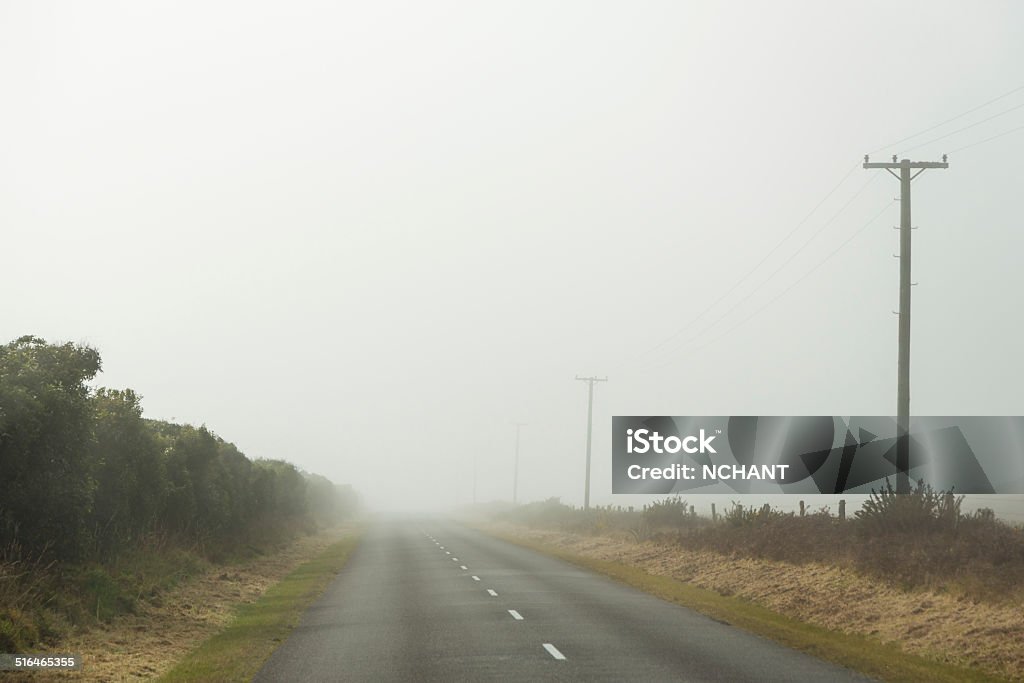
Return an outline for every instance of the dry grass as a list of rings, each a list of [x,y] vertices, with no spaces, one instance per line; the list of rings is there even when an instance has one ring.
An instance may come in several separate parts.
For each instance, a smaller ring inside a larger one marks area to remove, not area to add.
[[[83,656],[83,672],[22,675],[23,680],[46,681],[79,678],[100,682],[136,681],[153,678],[167,671],[201,642],[226,626],[238,606],[254,602],[271,586],[280,581],[297,567],[322,552],[349,532],[341,528],[294,540],[275,552],[234,564],[209,568],[150,599],[138,603],[135,614],[124,614],[114,617],[109,624],[102,624],[35,650],[39,652],[74,652]]]
[[[889,489],[877,493],[853,519],[840,520],[825,509],[802,516],[763,507],[736,505],[720,514],[717,522],[691,514],[685,501],[670,498],[636,510],[607,507],[585,511],[564,506],[553,500],[522,506],[494,515],[493,519],[532,528],[579,534],[619,535],[638,541],[657,540],[691,550],[710,550],[723,555],[797,563],[816,563],[854,570],[890,586],[961,594],[969,598],[999,604],[1024,598],[1024,528],[1011,526],[995,518],[988,510],[968,515],[960,513],[959,499],[921,485],[911,495],[897,495]]]
[[[1024,680],[1024,603],[1019,596],[996,603],[930,590],[908,590],[867,577],[854,569],[809,561],[798,564],[771,559],[727,555],[707,549],[686,549],[675,543],[648,541],[638,543],[621,537],[590,536],[506,526],[504,531],[596,560],[616,562],[641,569],[648,574],[673,578],[723,595],[740,597],[778,613],[831,630],[866,636],[884,643],[896,644],[905,652],[1015,680]]]

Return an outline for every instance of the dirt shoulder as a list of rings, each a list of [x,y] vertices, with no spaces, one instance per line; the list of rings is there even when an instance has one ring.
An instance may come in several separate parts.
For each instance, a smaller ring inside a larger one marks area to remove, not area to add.
[[[983,603],[942,593],[903,591],[841,568],[819,564],[796,565],[776,561],[724,556],[710,551],[689,550],[679,546],[648,541],[640,543],[603,536],[585,536],[497,524],[490,529],[503,535],[518,537],[594,559],[622,563],[655,575],[669,577],[726,595],[734,595],[790,617],[835,631],[863,635],[898,645],[903,651],[956,665],[978,669],[1013,680],[1024,680],[1024,604],[1019,600],[998,604]]]
[[[118,616],[109,624],[69,637],[51,651],[83,655],[82,671],[32,675],[25,680],[42,681],[75,679],[103,682],[135,681],[153,678],[164,673],[200,643],[226,626],[239,605],[253,602],[297,567],[322,553],[326,548],[353,531],[346,529],[332,529],[315,535],[301,538],[273,553],[240,563],[217,566],[163,593],[158,601],[140,603],[136,614]]]

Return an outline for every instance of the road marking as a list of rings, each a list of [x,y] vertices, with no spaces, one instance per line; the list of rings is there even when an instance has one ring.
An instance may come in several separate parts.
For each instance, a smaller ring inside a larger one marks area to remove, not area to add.
[[[522,615],[515,610],[508,610],[509,614],[516,620],[523,620],[524,618]]]
[[[553,644],[549,643],[544,643],[543,646],[546,651],[556,660],[565,660],[566,658]]]
[[[440,549],[444,550],[445,548],[444,546],[440,546]]]
[[[467,570],[468,568],[468,567],[464,565],[460,565],[460,568],[463,570]]]
[[[478,576],[474,575],[473,574],[472,579],[476,581],[480,581],[480,578]]]
[[[447,555],[451,555],[451,552],[449,551],[445,551]]]
[[[487,592],[493,597],[497,597],[498,594],[492,589],[487,589]]]

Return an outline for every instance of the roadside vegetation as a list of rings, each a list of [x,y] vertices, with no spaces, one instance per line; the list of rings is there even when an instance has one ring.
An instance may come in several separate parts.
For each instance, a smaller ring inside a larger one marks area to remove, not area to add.
[[[320,596],[344,565],[358,541],[358,535],[353,534],[333,544],[317,557],[301,565],[270,588],[255,602],[239,606],[232,620],[225,628],[205,641],[159,679],[163,681],[244,681],[252,678],[298,623],[304,611]]]
[[[771,639],[786,646],[841,665],[879,680],[912,683],[927,681],[934,683],[959,683],[1015,680],[1013,676],[1005,676],[965,665],[961,662],[948,662],[906,651],[896,641],[881,642],[876,638],[860,633],[829,628],[778,612],[744,596],[707,588],[664,575],[652,573],[646,568],[632,565],[622,557],[612,560],[592,556],[577,548],[567,547],[549,539],[535,539],[516,535],[498,534],[507,540],[605,575],[651,594],[709,616],[719,622],[731,625]]]
[[[1024,528],[1005,523],[986,510],[964,514],[960,497],[918,484],[911,494],[899,495],[887,484],[873,494],[857,513],[844,519],[823,508],[800,515],[762,506],[732,505],[712,518],[699,516],[683,498],[670,497],[638,509],[606,507],[585,511],[563,505],[556,499],[520,506],[477,506],[476,515],[491,519],[490,533],[595,570],[659,596],[790,646],[888,681],[1024,680],[1024,611]]]
[[[909,495],[898,495],[887,481],[852,517],[843,520],[825,508],[803,514],[785,513],[767,506],[745,506],[735,503],[713,518],[695,515],[694,507],[681,498],[672,496],[639,509],[608,506],[586,511],[561,504],[557,499],[510,508],[491,509],[492,519],[530,527],[585,535],[610,535],[634,541],[651,540],[695,550],[711,550],[726,556],[773,560],[797,564],[818,563],[850,568],[857,572],[904,589],[927,589],[953,592],[972,599],[997,602],[1020,598],[1024,589],[1024,528],[1007,524],[986,509],[968,514],[961,511],[961,498],[948,492],[939,492],[919,483]]]
[[[53,643],[75,629],[111,621],[116,615],[134,612],[140,601],[160,601],[161,592],[214,565],[266,553],[277,544],[352,517],[358,503],[353,491],[281,460],[250,460],[239,449],[206,428],[144,419],[139,395],[130,389],[93,389],[89,384],[101,369],[100,353],[84,345],[47,343],[35,337],[24,337],[0,347],[0,652],[24,652]]]

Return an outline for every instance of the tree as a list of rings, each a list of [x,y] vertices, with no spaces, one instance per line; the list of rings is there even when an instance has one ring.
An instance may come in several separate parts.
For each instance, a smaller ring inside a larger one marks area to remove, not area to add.
[[[52,345],[39,338],[26,336],[0,347],[0,544],[16,542],[31,552],[50,550],[61,557],[77,557],[85,551],[87,543],[87,523],[93,492],[90,458],[94,448],[93,409],[86,384],[102,368],[99,352],[87,346],[71,344]]]
[[[142,419],[141,397],[130,389],[120,390],[100,388],[94,397],[96,456],[93,468],[93,477],[96,483],[92,515],[92,527],[101,548],[106,549],[130,542],[140,534],[153,529],[165,502],[168,487],[162,454],[163,448],[157,433]]]

